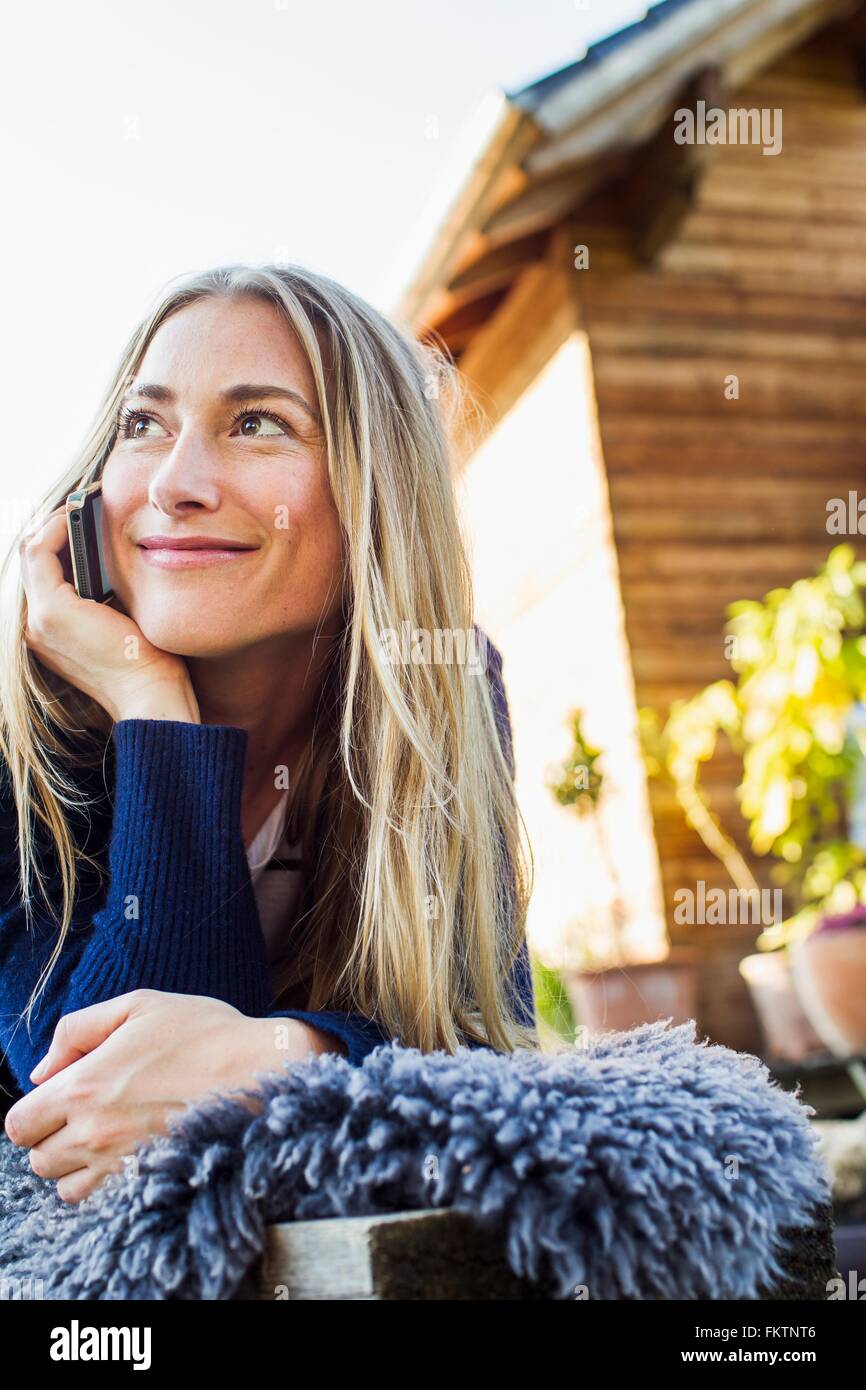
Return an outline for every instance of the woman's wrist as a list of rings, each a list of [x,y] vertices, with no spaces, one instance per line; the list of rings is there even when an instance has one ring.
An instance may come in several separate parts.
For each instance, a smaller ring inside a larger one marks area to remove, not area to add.
[[[236,1045],[231,1059],[226,1059],[228,1069],[235,1085],[252,1084],[257,1074],[282,1071],[286,1063],[303,1061],[312,1056],[328,1052],[337,1052],[345,1056],[348,1050],[341,1040],[298,1019],[276,1017],[272,1018],[252,1018],[244,1015],[238,1027]]]
[[[118,704],[111,712],[115,723],[130,719],[166,720],[198,724],[202,723],[198,703],[192,689],[172,684],[152,686],[138,694],[131,694]]]

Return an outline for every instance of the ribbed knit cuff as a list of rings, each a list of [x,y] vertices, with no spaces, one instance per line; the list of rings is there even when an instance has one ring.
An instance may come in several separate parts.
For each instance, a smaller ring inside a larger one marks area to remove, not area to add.
[[[111,880],[104,916],[114,935],[112,945],[127,966],[128,989],[144,987],[219,997],[245,1013],[265,1013],[271,998],[266,952],[242,838],[241,801],[248,734],[244,728],[166,720],[128,719],[114,725],[115,779],[112,835],[109,856]]]
[[[313,1027],[338,1038],[347,1045],[347,1061],[358,1066],[371,1051],[388,1041],[375,1022],[360,1015],[339,1011],[328,1010],[315,1012],[292,1010],[269,1011],[266,1016],[271,1018],[282,1017],[298,1019]]]

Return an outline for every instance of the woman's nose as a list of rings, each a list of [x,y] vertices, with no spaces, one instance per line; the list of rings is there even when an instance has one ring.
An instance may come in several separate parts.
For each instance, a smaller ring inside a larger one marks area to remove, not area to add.
[[[162,511],[169,511],[186,502],[194,502],[213,510],[219,503],[220,494],[219,475],[219,461],[215,444],[200,430],[185,427],[150,478],[148,489],[149,500]]]

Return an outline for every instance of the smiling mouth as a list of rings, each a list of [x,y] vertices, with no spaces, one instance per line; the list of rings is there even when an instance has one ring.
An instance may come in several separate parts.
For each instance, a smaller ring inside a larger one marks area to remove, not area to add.
[[[198,545],[180,547],[162,546],[155,542],[137,546],[145,562],[156,567],[172,569],[197,568],[217,564],[231,563],[236,564],[255,553],[258,547],[248,547],[219,545],[209,546]]]

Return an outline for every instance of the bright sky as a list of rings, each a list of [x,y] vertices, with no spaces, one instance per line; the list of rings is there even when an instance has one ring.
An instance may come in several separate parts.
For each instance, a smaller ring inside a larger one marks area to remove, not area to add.
[[[425,212],[485,94],[498,87],[513,89],[577,58],[596,39],[647,13],[639,0],[220,0],[44,0],[16,7],[6,16],[0,86],[7,209],[2,232],[8,276],[4,294],[2,384],[8,444],[2,482],[16,497],[34,499],[73,458],[131,329],[166,282],[183,273],[230,261],[293,260],[327,272],[388,312],[408,277],[407,254],[433,231]]]

